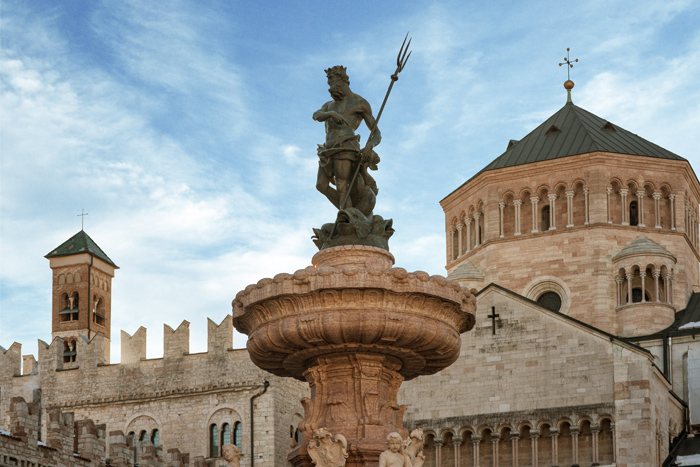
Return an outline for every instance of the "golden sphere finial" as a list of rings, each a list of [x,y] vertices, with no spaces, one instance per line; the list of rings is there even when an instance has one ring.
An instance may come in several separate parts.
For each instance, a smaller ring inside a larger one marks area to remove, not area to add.
[[[566,80],[564,84],[565,89],[570,90],[574,87],[574,82],[571,80]]]

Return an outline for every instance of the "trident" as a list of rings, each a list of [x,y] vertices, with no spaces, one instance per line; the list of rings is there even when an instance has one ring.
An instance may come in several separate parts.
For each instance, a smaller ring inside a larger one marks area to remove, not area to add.
[[[412,38],[410,40],[407,33],[397,57],[397,67],[395,72],[391,76],[391,82],[377,116],[373,127],[367,140],[365,147],[366,150],[374,134],[388,98],[394,84],[398,79],[398,75],[404,68],[411,54],[408,50],[409,49]],[[361,160],[357,166],[347,191],[340,205],[341,209],[345,207],[347,200],[357,178],[361,164]],[[335,230],[335,225],[330,236],[332,236]],[[407,38],[408,39],[408,45],[406,43]]]

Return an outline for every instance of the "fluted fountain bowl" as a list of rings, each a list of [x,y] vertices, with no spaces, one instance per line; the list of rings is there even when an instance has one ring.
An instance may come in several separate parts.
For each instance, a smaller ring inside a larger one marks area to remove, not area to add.
[[[424,271],[411,272],[393,267],[394,257],[387,250],[366,246],[339,246],[320,251],[312,259],[313,266],[288,274],[284,273],[258,281],[237,294],[232,304],[234,325],[239,332],[248,335],[247,349],[255,365],[278,376],[291,377],[305,381],[304,372],[320,357],[343,354],[371,354],[383,356],[405,380],[435,373],[447,367],[458,358],[461,344],[460,334],[471,329],[475,321],[475,298],[467,289],[441,276],[431,276]]]

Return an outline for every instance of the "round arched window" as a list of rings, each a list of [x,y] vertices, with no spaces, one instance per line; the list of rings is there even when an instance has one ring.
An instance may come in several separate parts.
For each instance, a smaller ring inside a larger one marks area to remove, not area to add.
[[[539,305],[548,310],[557,312],[561,309],[562,301],[560,295],[555,292],[549,291],[542,294],[538,297],[536,301]]]

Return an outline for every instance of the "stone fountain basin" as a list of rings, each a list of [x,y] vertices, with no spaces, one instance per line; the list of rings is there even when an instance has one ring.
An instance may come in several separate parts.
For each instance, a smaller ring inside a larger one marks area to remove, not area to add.
[[[291,377],[305,381],[304,373],[312,360],[322,356],[359,353],[384,355],[399,363],[398,373],[407,380],[423,375],[433,374],[447,367],[458,358],[461,344],[460,334],[471,329],[475,321],[475,298],[467,289],[441,276],[431,276],[424,271],[408,272],[402,268],[391,267],[394,258],[389,252],[375,247],[342,246],[323,250],[314,257],[313,266],[288,274],[284,273],[258,281],[237,294],[232,304],[234,325],[238,331],[248,335],[247,347],[254,364],[278,376]]]

